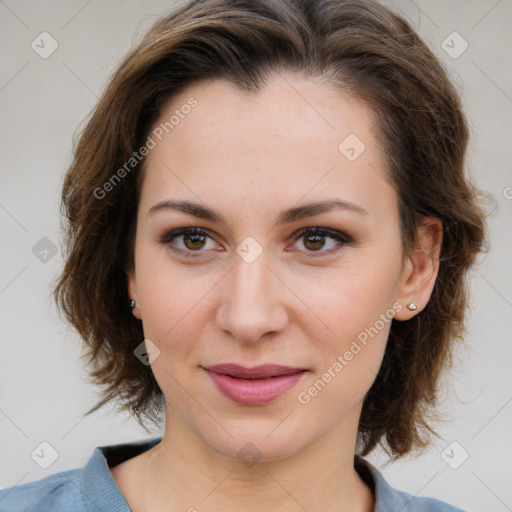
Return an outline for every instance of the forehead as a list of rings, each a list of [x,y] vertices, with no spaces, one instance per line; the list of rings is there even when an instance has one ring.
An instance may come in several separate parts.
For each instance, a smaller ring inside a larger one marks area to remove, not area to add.
[[[302,199],[317,200],[328,195],[358,203],[365,208],[389,208],[396,201],[393,190],[385,178],[385,170],[375,134],[372,113],[365,104],[336,89],[312,80],[276,74],[256,93],[245,93],[224,80],[196,83],[183,90],[167,104],[153,127],[152,136],[156,144],[147,157],[146,174],[141,201],[146,210],[155,202],[172,198],[187,198],[204,201],[216,209],[236,204],[240,208],[267,210],[271,205],[294,204]]]

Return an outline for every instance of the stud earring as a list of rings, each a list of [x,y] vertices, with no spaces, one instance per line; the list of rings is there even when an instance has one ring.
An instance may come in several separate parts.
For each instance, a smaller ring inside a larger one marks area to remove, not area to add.
[[[407,304],[407,308],[412,311],[418,310],[417,309],[417,305],[413,302],[409,302],[411,303]]]
[[[135,308],[136,302],[135,300],[131,300],[130,303],[130,307],[131,309]]]

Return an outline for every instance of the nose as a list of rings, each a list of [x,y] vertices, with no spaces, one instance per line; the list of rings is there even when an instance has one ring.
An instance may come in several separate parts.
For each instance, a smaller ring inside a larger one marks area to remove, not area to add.
[[[283,330],[288,321],[288,315],[283,300],[282,294],[285,293],[286,287],[277,275],[276,270],[268,268],[268,262],[264,252],[255,261],[248,263],[237,255],[232,269],[223,280],[221,291],[221,300],[217,312],[216,320],[218,328],[231,334],[234,339],[245,342],[256,342],[266,335],[269,336]]]

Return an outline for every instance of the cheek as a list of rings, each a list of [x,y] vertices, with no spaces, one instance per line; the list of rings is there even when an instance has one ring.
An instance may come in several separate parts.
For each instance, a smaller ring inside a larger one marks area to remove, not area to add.
[[[141,294],[143,298],[143,323],[145,335],[149,337],[153,336],[156,342],[160,345],[162,350],[180,350],[189,344],[189,339],[197,336],[206,321],[203,317],[207,314],[205,308],[208,301],[208,292],[216,282],[207,277],[179,275],[168,278],[163,273],[159,276],[149,276],[141,289]]]
[[[193,410],[189,394],[194,389],[195,375],[198,358],[196,353],[201,335],[211,313],[207,313],[208,292],[216,282],[205,276],[201,277],[177,271],[168,264],[166,269],[162,268],[160,273],[155,266],[146,276],[141,291],[143,298],[143,323],[144,335],[155,343],[160,351],[159,357],[152,362],[151,367],[155,378],[169,403],[177,410],[184,412]]]
[[[333,349],[339,346],[340,341],[345,342],[354,338],[367,327],[373,326],[382,314],[391,315],[399,269],[398,258],[391,258],[386,261],[382,258],[376,258],[374,253],[366,258],[358,254],[358,261],[344,262],[343,266],[329,269],[320,269],[313,275],[302,275],[298,273],[288,276],[295,292],[307,307],[303,312],[305,320],[302,325],[306,332],[311,330],[311,326],[318,325],[318,332],[323,332],[323,344],[331,337]]]
[[[378,373],[386,347],[390,326],[395,313],[393,306],[396,283],[400,272],[399,254],[396,250],[385,257],[385,251],[381,251],[379,259],[374,256],[380,252],[360,251],[351,261],[347,258],[342,266],[327,272],[323,269],[313,281],[309,278],[295,277],[294,289],[315,314],[304,310],[301,322],[302,330],[309,334],[308,338],[318,359],[318,370],[306,385],[311,386],[311,380],[315,381],[314,388],[301,388],[306,393],[305,401],[322,394],[318,404],[332,400],[341,403],[354,403],[362,399]]]
[[[339,277],[339,281],[331,280],[326,292],[318,292],[308,299],[322,320],[314,319],[318,329],[315,333],[311,326],[312,317],[310,313],[301,328],[310,334],[308,338],[313,346],[317,364],[314,372],[298,391],[298,403],[319,411],[331,411],[331,421],[337,422],[357,404],[361,402],[375,380],[382,362],[394,313],[392,306],[392,296],[388,283],[381,282],[377,285],[369,272],[362,277],[353,273],[348,278]],[[321,335],[321,329],[324,324],[328,326],[328,331],[324,328]]]
[[[164,250],[147,249],[143,248],[140,257],[140,266],[137,270],[139,281],[139,292],[142,298],[142,322],[145,336],[158,346],[161,356],[152,363],[153,372],[157,381],[169,400],[180,396],[183,392],[180,383],[190,389],[190,382],[201,358],[201,340],[204,336],[205,328],[211,325],[214,314],[211,301],[215,294],[216,288],[225,272],[206,267],[201,270],[198,266],[176,264]]]

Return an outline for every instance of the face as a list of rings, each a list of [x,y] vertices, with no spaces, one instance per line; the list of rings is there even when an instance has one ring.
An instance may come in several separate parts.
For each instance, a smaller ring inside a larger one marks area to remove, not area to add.
[[[192,85],[168,104],[151,135],[155,145],[149,152],[138,212],[134,271],[129,273],[128,289],[140,309],[133,312],[142,321],[154,374],[167,400],[168,418],[195,439],[219,453],[234,458],[249,441],[264,461],[287,457],[333,433],[355,438],[362,402],[380,367],[393,314],[405,308],[400,302],[409,267],[403,262],[396,192],[384,177],[383,159],[378,149],[370,111],[365,105],[336,90],[308,79],[274,76],[257,95],[245,95],[222,80]],[[221,376],[205,369],[225,362],[242,366],[281,365],[302,370],[294,376],[271,378],[275,383]],[[199,208],[179,208],[160,204],[168,202],[195,202]],[[338,201],[334,208],[303,208],[310,204]],[[160,127],[174,115],[171,127]]]

